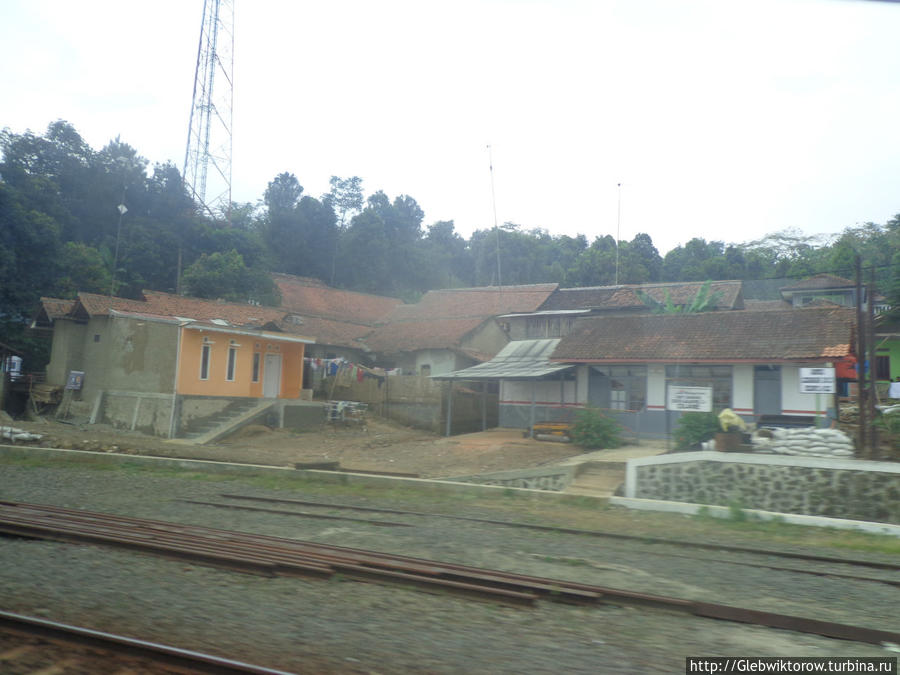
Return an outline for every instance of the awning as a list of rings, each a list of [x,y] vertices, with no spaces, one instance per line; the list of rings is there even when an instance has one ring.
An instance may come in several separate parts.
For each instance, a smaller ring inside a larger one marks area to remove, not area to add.
[[[559,338],[547,339],[511,341],[490,361],[454,372],[431,376],[436,380],[528,380],[541,379],[576,367],[570,364],[552,363],[549,359],[560,340]]]

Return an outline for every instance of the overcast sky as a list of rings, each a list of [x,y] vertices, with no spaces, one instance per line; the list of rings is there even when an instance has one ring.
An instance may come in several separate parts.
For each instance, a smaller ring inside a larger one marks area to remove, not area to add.
[[[313,197],[327,192],[329,176],[361,176],[366,193],[411,194],[425,211],[425,224],[452,219],[461,235],[494,225],[488,147],[493,155],[497,220],[559,234],[620,235],[623,240],[646,231],[662,253],[694,236],[740,243],[791,227],[808,234],[831,233],[869,221],[882,224],[900,211],[900,4],[847,0],[567,0],[343,1],[235,0],[233,199],[256,202],[274,175],[289,170]],[[183,165],[203,0],[0,0],[0,127],[42,133],[53,119],[67,119],[96,150],[118,135],[151,161]]]

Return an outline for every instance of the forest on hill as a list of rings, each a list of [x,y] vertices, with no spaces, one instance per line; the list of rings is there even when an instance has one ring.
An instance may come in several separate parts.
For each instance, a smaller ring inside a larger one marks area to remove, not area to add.
[[[452,220],[426,224],[423,208],[410,195],[365,194],[361,177],[332,177],[328,194],[307,195],[296,175],[287,171],[274,176],[256,203],[233,203],[229,213],[211,214],[197,207],[184,187],[179,169],[169,162],[151,167],[138,151],[117,137],[100,150],[91,149],[73,126],[62,120],[51,123],[43,135],[0,131],[0,342],[31,352],[38,346],[26,328],[42,296],[72,297],[79,291],[135,297],[144,289],[275,305],[280,298],[268,272],[281,272],[318,279],[334,287],[392,296],[413,302],[428,289],[555,282],[568,287],[663,281],[746,280],[755,297],[764,297],[788,280],[825,272],[852,278],[856,254],[875,273],[878,290],[890,296],[891,284],[900,280],[900,214],[884,224],[853,225],[828,242],[788,230],[738,244],[694,238],[661,255],[647,233],[617,243],[612,234],[565,236],[510,224],[476,230],[467,240],[456,231]]]

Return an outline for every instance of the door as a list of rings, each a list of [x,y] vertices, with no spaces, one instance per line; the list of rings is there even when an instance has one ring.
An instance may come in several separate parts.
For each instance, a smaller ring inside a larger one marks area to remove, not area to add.
[[[611,389],[610,378],[603,373],[598,372],[595,368],[591,367],[589,371],[588,404],[595,407],[606,408],[610,408]]]
[[[282,363],[280,354],[266,354],[264,363],[263,384],[263,396],[266,398],[278,398],[280,392]]]
[[[781,386],[781,371],[780,366],[754,366],[754,411],[756,415],[782,415]]]

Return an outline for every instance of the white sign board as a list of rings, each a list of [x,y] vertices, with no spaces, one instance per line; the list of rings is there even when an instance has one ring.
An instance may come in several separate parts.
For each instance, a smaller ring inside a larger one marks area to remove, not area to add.
[[[669,385],[667,393],[667,409],[673,411],[712,412],[712,388],[708,387],[689,387],[673,386]]]
[[[835,368],[800,368],[800,393],[813,394],[831,394],[835,393]]]

